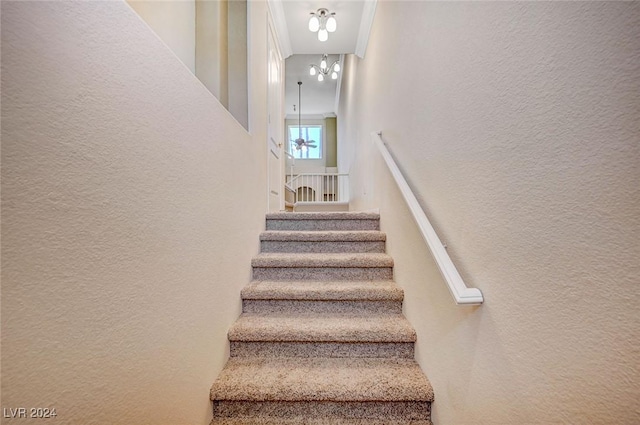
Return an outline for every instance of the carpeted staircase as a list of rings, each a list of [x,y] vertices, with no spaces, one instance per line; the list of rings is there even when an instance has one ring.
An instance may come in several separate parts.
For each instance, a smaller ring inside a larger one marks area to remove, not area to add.
[[[429,425],[433,392],[429,382],[414,359],[415,331],[402,314],[403,290],[393,282],[393,260],[385,252],[385,235],[379,231],[379,215],[371,213],[289,213],[267,214],[266,232],[261,235],[261,253],[252,260],[254,281],[242,290],[243,313],[229,331],[231,357],[210,390],[214,414],[212,425],[340,424],[395,425]]]

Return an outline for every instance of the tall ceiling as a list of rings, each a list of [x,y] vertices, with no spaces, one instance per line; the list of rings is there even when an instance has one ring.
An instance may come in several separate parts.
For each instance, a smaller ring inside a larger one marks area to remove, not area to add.
[[[312,53],[321,54],[325,53],[330,54],[355,53],[356,44],[363,12],[364,1],[341,1],[283,1],[286,21],[290,36],[292,54],[305,54]],[[328,41],[322,42],[317,40],[317,33],[312,33],[308,28],[309,14],[322,7],[334,13],[338,24],[336,32],[330,33]]]
[[[306,55],[300,54],[295,54],[286,59],[285,72],[285,114],[289,117],[293,115],[297,117],[298,111],[298,81],[302,82],[301,91],[301,102],[302,108],[300,112],[304,115],[321,115],[331,113],[335,113],[335,107],[337,87],[337,80],[333,80],[329,77],[320,83],[315,76],[309,75],[309,65],[314,64],[319,65],[321,60],[321,55],[317,54]],[[335,61],[340,59],[340,55],[329,55],[327,61],[329,66]],[[294,105],[296,105],[296,110],[294,111]]]
[[[313,63],[319,65],[322,54],[329,54],[329,64],[339,59],[339,55],[353,53],[363,58],[375,9],[376,0],[269,0],[277,32],[286,59],[285,94],[285,113],[289,116],[299,113],[293,110],[293,104],[298,105],[298,81],[302,81],[302,115],[336,114],[337,97],[342,71],[337,81],[327,78],[322,82],[318,82],[316,77],[309,76],[309,65]],[[308,30],[308,22],[311,14],[320,8],[324,8],[336,13],[337,29],[334,33],[330,33],[328,41],[320,42],[317,38],[317,34]]]

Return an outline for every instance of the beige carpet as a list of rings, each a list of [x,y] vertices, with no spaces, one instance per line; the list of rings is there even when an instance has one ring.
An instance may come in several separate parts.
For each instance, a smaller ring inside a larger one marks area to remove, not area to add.
[[[379,215],[370,213],[280,213],[267,215],[266,231],[260,235],[262,253],[252,260],[254,280],[242,291],[243,313],[229,331],[231,358],[211,388],[214,414],[212,425],[276,424],[429,425],[433,391],[429,382],[414,359],[415,331],[401,312],[403,292],[392,280],[393,259],[384,252],[385,235],[379,231]]]

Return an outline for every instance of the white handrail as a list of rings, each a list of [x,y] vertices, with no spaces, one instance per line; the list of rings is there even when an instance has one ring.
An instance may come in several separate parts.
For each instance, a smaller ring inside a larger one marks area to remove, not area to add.
[[[285,151],[286,158],[285,162],[289,161],[290,163],[290,175],[289,180],[285,182],[285,186],[287,186],[289,182],[293,181],[294,175],[295,157],[291,154],[290,153]]]
[[[391,155],[385,145],[381,137],[382,132],[373,132],[372,137],[373,141],[378,148],[388,167],[411,212],[416,223],[420,229],[421,233],[431,252],[442,275],[445,280],[454,299],[457,304],[482,304],[484,300],[481,291],[476,288],[471,288],[467,287],[448,254],[432,226]]]

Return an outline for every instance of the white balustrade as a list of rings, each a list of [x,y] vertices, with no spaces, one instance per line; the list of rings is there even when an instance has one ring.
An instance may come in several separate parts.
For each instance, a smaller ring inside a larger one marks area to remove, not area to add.
[[[294,175],[292,172],[291,176],[287,176],[287,186],[296,192],[296,204],[311,203],[348,203],[349,199],[349,185],[348,174],[332,173],[305,173]]]

